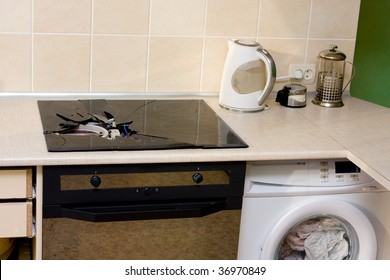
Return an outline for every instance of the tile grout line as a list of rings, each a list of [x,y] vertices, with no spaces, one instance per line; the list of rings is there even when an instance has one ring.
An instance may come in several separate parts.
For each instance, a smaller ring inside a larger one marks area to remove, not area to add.
[[[304,58],[304,63],[307,63],[308,47],[310,35],[311,22],[312,18],[313,0],[310,1],[309,15],[309,19],[307,28],[306,39],[305,49]]]
[[[200,78],[199,85],[199,92],[202,92],[203,86],[204,67],[205,57],[205,53],[206,35],[206,29],[208,5],[208,0],[205,0],[204,17],[203,29],[202,44],[201,58],[200,67],[200,75],[199,80]]]
[[[149,3],[149,16],[148,25],[147,44],[146,65],[145,72],[145,87],[144,92],[146,92],[147,94],[149,87],[149,79],[150,61],[150,55],[151,37],[151,31],[152,5],[153,0],[150,0]]]
[[[216,36],[218,35],[206,36],[190,35],[186,36],[180,35],[164,35],[132,34],[126,34],[102,33],[92,34],[97,37],[100,36],[125,37],[149,37],[154,38],[152,37],[175,38],[200,38],[206,37],[204,38],[219,39],[227,39],[237,37],[241,35],[224,35]],[[304,37],[274,37],[260,36],[257,38],[276,40],[308,40],[313,39],[311,40],[325,41],[329,40],[350,41],[355,41],[355,38],[348,38],[326,37],[316,37],[312,38]],[[61,36],[91,36],[91,33],[68,33],[62,32],[64,33],[58,32],[34,32],[34,35],[50,36],[54,35]],[[0,35],[31,35],[31,32],[0,32]]]
[[[257,21],[256,30],[256,39],[257,41],[259,37],[260,39],[260,33],[259,35],[260,27],[259,29],[260,24],[261,14],[262,0],[259,0],[258,9]]]
[[[30,62],[31,60],[30,71],[31,71],[30,76],[31,81],[30,82],[30,91],[33,92],[34,92],[34,34],[33,30],[34,22],[34,0],[32,0],[31,3],[31,25],[30,29],[31,41],[31,45],[30,56],[31,54]]]
[[[90,30],[90,54],[89,73],[89,91],[91,94],[92,90],[92,78],[93,60],[93,42],[94,20],[94,8],[95,0],[92,0],[91,3],[91,11]]]

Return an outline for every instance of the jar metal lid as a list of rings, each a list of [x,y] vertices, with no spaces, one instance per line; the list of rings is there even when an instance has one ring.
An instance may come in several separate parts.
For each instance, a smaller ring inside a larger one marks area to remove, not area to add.
[[[289,90],[289,93],[292,94],[305,94],[307,91],[307,87],[300,84],[286,84],[284,87]]]
[[[346,55],[344,53],[337,50],[338,46],[336,45],[331,45],[330,48],[319,53],[319,58],[322,58],[335,61],[342,61],[346,59]]]

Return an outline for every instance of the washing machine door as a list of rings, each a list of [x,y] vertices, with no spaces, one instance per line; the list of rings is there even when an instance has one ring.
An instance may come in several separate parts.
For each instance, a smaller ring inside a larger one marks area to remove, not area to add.
[[[335,260],[340,259],[376,259],[377,247],[377,242],[375,232],[371,223],[364,213],[360,211],[357,207],[349,203],[335,199],[317,199],[310,202],[300,205],[283,216],[270,231],[267,236],[261,250],[261,259],[331,259]]]

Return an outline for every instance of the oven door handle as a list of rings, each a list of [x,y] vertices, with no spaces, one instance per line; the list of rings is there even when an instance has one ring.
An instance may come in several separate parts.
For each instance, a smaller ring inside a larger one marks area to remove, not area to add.
[[[123,221],[128,220],[162,219],[173,218],[201,217],[226,209],[226,200],[214,200],[212,201],[202,201],[178,203],[157,203],[142,205],[120,205],[98,206],[83,206],[61,207],[61,216],[73,219],[95,222]]]

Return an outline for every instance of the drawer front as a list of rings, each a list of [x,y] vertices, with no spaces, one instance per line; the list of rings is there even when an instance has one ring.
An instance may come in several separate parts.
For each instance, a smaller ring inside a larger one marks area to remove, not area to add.
[[[33,220],[33,208],[31,200],[26,202],[6,202],[0,203],[0,237],[34,237]]]
[[[0,199],[12,199],[31,198],[33,197],[32,178],[32,168],[25,168],[23,169],[0,169]]]

